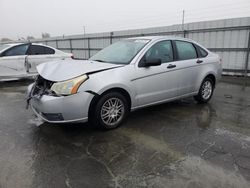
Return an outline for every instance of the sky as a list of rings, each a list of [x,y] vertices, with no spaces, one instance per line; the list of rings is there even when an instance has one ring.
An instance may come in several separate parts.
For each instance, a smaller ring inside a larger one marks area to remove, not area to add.
[[[94,33],[143,28],[181,24],[182,20],[182,12],[185,10],[184,22],[186,23],[209,20],[230,18],[239,17],[246,17],[250,16],[250,0],[170,0],[82,0],[0,0],[0,38],[9,38],[15,40],[22,37],[33,36],[37,38],[41,38],[41,33],[46,32],[53,36],[58,36],[79,34],[83,34],[85,29],[86,33]]]

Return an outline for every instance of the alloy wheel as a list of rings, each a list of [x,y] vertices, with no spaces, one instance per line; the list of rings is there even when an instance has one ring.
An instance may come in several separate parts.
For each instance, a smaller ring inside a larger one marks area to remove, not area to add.
[[[111,98],[107,100],[106,100],[102,106],[101,109],[101,118],[102,120],[106,125],[111,127],[119,123],[123,118],[125,110],[125,108],[122,100],[118,98]]]
[[[206,80],[203,84],[201,93],[204,100],[205,98],[205,100],[209,99],[212,93],[213,87],[211,82],[207,80],[207,82]]]

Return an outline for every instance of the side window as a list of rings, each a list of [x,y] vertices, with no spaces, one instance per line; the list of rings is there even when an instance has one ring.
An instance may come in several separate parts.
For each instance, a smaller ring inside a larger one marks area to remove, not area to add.
[[[45,54],[55,54],[55,50],[51,48],[45,47],[44,46],[45,50]]]
[[[56,51],[50,48],[38,45],[31,45],[28,51],[28,54],[31,55],[41,55],[50,54],[54,54],[55,52]]]
[[[207,56],[208,54],[208,52],[199,46],[197,45],[195,45],[198,53],[198,56],[202,58]]]
[[[145,55],[145,58],[148,59],[161,59],[161,62],[164,63],[173,61],[173,53],[171,41],[162,41],[157,43],[150,48]]]
[[[2,56],[14,56],[21,55],[25,55],[27,51],[29,45],[27,44],[23,45],[21,45],[13,47],[5,51]]]
[[[184,60],[193,59],[197,58],[197,55],[196,50],[192,43],[183,41],[175,41],[178,57],[179,60]]]

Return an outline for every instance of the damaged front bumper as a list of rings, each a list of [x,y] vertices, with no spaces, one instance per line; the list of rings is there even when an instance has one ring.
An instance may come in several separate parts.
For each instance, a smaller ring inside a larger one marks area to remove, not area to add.
[[[35,114],[37,116],[41,119],[46,122],[53,123],[60,123],[83,122],[87,122],[88,120],[88,112],[91,100],[92,100],[93,96],[93,95],[87,92],[80,92],[76,94],[65,96],[52,96],[45,94],[37,95],[33,95],[35,84],[31,84],[28,88],[27,93],[27,103],[31,108]]]

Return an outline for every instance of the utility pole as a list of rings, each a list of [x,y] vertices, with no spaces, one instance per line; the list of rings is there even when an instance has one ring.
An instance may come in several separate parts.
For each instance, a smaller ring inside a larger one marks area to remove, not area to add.
[[[185,10],[183,10],[182,13],[182,31],[184,31],[184,23],[185,19],[184,21],[185,15]]]
[[[83,27],[84,34],[83,38],[83,42],[84,54],[84,59],[88,59],[86,57],[86,48],[85,41],[86,43],[85,39],[86,29],[84,25]]]
[[[248,75],[248,70],[249,62],[248,64],[249,60],[250,48],[250,32],[249,30],[248,43],[247,51],[246,55],[245,70],[245,75],[246,79]]]
[[[182,13],[182,28],[184,39],[185,37],[185,32],[184,28],[185,14],[185,10],[183,10]]]
[[[84,37],[86,33],[86,29],[84,25],[83,27],[84,33]]]

